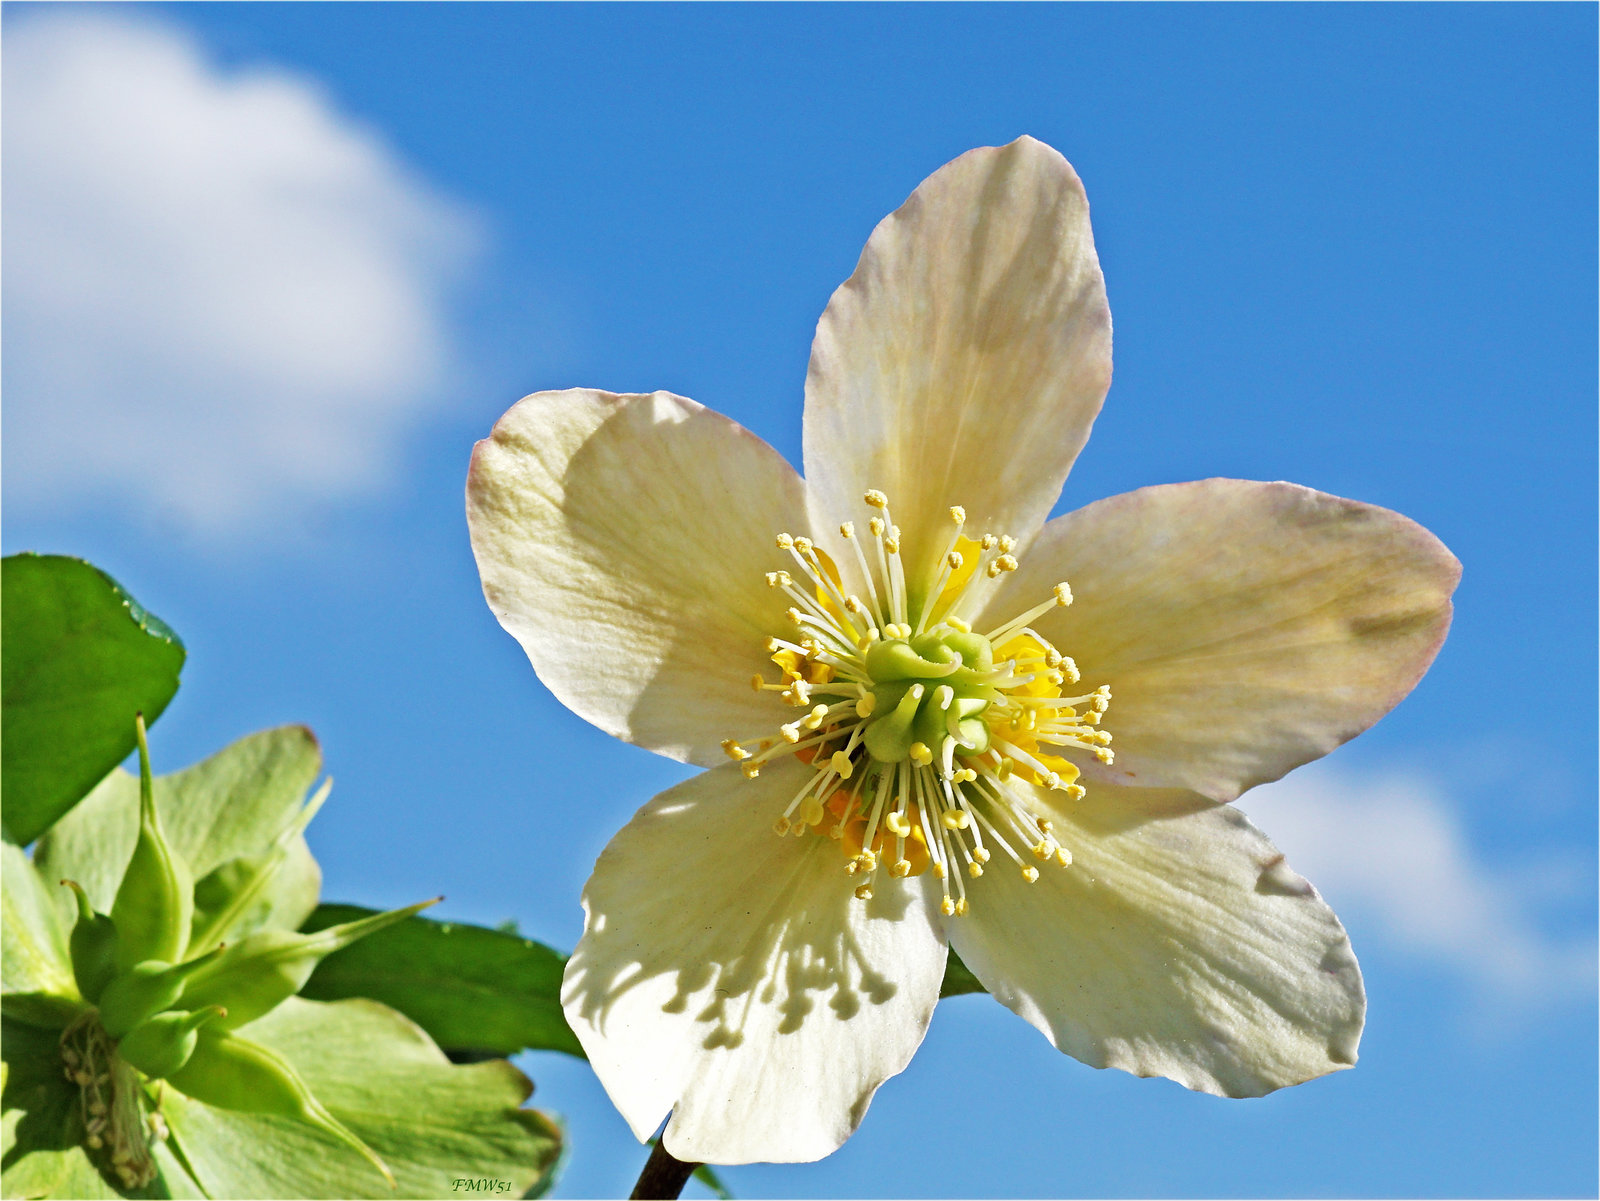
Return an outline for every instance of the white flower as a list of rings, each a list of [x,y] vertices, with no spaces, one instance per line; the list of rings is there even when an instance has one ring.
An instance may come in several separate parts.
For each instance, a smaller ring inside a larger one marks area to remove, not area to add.
[[[1354,1063],[1365,1008],[1360,974],[1339,921],[1266,839],[1225,801],[1329,751],[1373,723],[1413,688],[1445,637],[1459,564],[1428,532],[1394,513],[1286,484],[1220,480],[1142,489],[1044,523],[1110,384],[1110,319],[1080,180],[1055,150],[1029,138],[968,153],[935,173],[873,233],[855,273],[834,295],[818,327],[806,384],[804,481],[759,438],[679,396],[567,391],[526,397],[476,449],[467,488],[471,538],[489,604],[551,690],[574,711],[623,739],[711,769],[653,799],[607,846],[583,895],[589,922],[565,976],[565,1011],[613,1100],[642,1139],[671,1112],[664,1143],[680,1159],[723,1163],[814,1160],[853,1132],[878,1085],[905,1067],[932,1017],[950,943],[993,994],[1078,1059],[1229,1096],[1257,1095]]]

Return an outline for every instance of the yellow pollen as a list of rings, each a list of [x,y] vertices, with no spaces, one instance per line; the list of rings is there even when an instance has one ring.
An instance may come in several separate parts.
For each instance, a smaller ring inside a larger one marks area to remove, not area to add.
[[[863,499],[866,504],[877,509],[883,509],[887,507],[887,497],[881,490],[871,489],[865,492]]]
[[[999,574],[1015,571],[1019,565],[1015,557],[1007,553],[1003,553],[994,559],[986,570],[986,574],[991,578],[996,578]]]
[[[735,740],[729,739],[721,742],[721,747],[731,760],[737,761],[746,759],[750,757],[750,753]]]
[[[782,549],[791,549],[794,544],[792,537],[786,533],[779,533],[775,540],[777,548]]]
[[[847,539],[853,538],[855,534],[854,522],[843,522],[839,527],[839,532],[841,536]]]
[[[1039,878],[1039,874],[1038,869],[1030,865],[1023,868],[1021,874],[1024,880],[1030,884],[1036,882]]]
[[[1053,591],[1055,599],[1058,605],[1063,606],[1069,606],[1072,602],[1073,598],[1071,590],[1067,582],[1064,581],[1057,584]]]
[[[956,907],[954,901],[947,893],[942,899],[941,904],[941,912],[946,916],[954,916],[956,912]]]
[[[975,879],[981,877],[984,871],[983,867],[980,863],[973,861],[968,864],[968,872],[969,876]]]
[[[911,870],[911,864],[909,860],[901,859],[891,865],[889,871],[891,876],[898,878],[903,878],[909,875]]]
[[[859,900],[866,901],[871,899],[873,895],[873,890],[869,884],[863,884],[854,889],[854,896]]]
[[[949,514],[952,521],[958,525],[964,525],[966,518],[966,510],[961,506],[958,505],[949,507]]]

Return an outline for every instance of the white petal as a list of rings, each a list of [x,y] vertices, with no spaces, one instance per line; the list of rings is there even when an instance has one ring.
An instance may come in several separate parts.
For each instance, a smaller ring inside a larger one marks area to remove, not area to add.
[[[1048,598],[1056,580],[1071,583],[1072,606],[1051,610],[1035,627],[1078,663],[1086,689],[1107,683],[1113,697],[1103,725],[1114,737],[1115,764],[1108,769],[1080,756],[1090,778],[1156,787],[1186,787],[1224,801],[1322,755],[1369,727],[1410,692],[1432,661],[1447,632],[1460,564],[1431,533],[1397,513],[1289,484],[1218,479],[1148,488],[1104,500],[1051,522],[991,604],[984,620],[1003,618]]]
[[[973,529],[1030,539],[1046,518],[1100,408],[1110,380],[1110,317],[1082,185],[1067,161],[1053,149],[1026,136],[1003,147],[972,150],[934,173],[872,233],[855,272],[834,294],[817,328],[806,385],[805,466],[816,528],[827,531],[846,519],[859,520],[864,489],[884,489],[912,560],[914,578],[945,549],[949,505],[965,506]]]
[[[1288,868],[1280,852],[1236,810],[1178,790],[1127,789],[1101,784],[1083,801],[1053,805],[1054,834],[1074,857],[1071,866],[1041,865],[1039,881],[1028,885],[1010,863],[991,862],[989,871],[969,888],[971,911],[948,925],[955,951],[997,998],[1043,1032],[1058,1048],[1095,1067],[1114,1067],[1142,1076],[1165,1076],[1192,1089],[1228,1096],[1255,1096],[1354,1064],[1366,1006],[1360,975],[1344,929],[1312,887]],[[1030,790],[1046,806],[1051,794]]]
[[[789,759],[749,781],[732,765],[704,773],[655,798],[608,844],[585,891],[586,931],[568,966],[562,996],[567,1016],[607,1091],[638,1137],[647,1138],[671,1109],[664,1145],[681,1160],[720,1163],[811,1161],[831,1153],[856,1129],[877,1086],[903,1069],[922,1039],[937,1000],[946,956],[930,893],[920,881],[879,880],[873,901],[857,901],[838,842],[813,834],[779,837],[772,824],[812,770]]]
[[[764,647],[767,637],[793,630],[782,614],[791,602],[764,582],[764,572],[791,565],[773,545],[778,531],[804,532],[804,484],[776,451],[737,424],[691,401],[665,393],[618,396],[589,389],[530,395],[508,411],[474,451],[467,486],[467,514],[472,543],[488,604],[503,626],[522,644],[540,678],[565,705],[609,733],[672,757],[704,764],[723,763],[721,740],[753,736],[783,719],[782,706],[751,689],[751,675],[764,669],[777,678]]]

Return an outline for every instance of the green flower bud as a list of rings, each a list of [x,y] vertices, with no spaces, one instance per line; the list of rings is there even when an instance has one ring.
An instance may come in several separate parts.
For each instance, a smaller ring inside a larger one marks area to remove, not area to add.
[[[74,975],[80,994],[92,1003],[97,1001],[105,987],[115,975],[118,938],[117,928],[112,918],[94,911],[84,889],[76,881],[62,880],[61,884],[73,889],[78,907],[78,917],[70,936],[69,949]]]
[[[237,927],[248,920],[287,858],[295,837],[302,833],[327,798],[333,784],[330,780],[325,782],[269,850],[261,854],[238,857],[224,862],[196,883],[194,890],[194,911],[188,951],[195,953],[209,950],[235,932]]]
[[[309,1090],[292,1066],[268,1048],[212,1027],[199,1029],[196,1045],[183,1067],[168,1077],[169,1083],[188,1097],[219,1108],[298,1119],[329,1134],[361,1154],[381,1172],[392,1188],[397,1184],[386,1164],[363,1142],[333,1117]]]
[[[130,1030],[118,1043],[117,1053],[128,1063],[152,1079],[163,1078],[182,1068],[194,1051],[200,1027],[224,1015],[226,1011],[219,1006],[212,1006],[192,1012],[175,1011],[158,1014]]]
[[[136,716],[136,729],[140,758],[140,829],[135,848],[114,900],[111,915],[119,934],[118,966],[125,969],[147,960],[179,961],[184,954],[192,920],[193,904],[193,880],[186,862],[165,840],[155,806],[143,714]]]
[[[183,995],[190,977],[204,968],[223,952],[219,950],[184,964],[174,965],[155,960],[139,963],[113,979],[104,989],[99,1001],[100,1020],[109,1036],[118,1038],[156,1014],[173,1007]]]
[[[367,935],[410,916],[443,898],[434,898],[414,905],[350,922],[310,934],[278,930],[261,930],[231,944],[189,983],[184,995],[186,1006],[221,1005],[228,1015],[217,1023],[217,1029],[235,1029],[266,1014],[302,988],[321,959]]]

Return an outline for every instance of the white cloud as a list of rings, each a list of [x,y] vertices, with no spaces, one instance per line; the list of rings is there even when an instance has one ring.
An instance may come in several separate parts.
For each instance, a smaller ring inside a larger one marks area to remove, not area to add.
[[[110,502],[212,538],[267,531],[308,507],[376,489],[393,471],[400,437],[437,396],[450,355],[443,291],[472,253],[471,221],[413,176],[375,136],[341,114],[314,82],[276,69],[222,70],[190,37],[171,27],[93,12],[37,14],[8,25],[4,47],[4,316],[6,500],[25,510]]]
[[[1302,768],[1281,781],[1248,792],[1238,804],[1347,920],[1357,918],[1394,948],[1465,973],[1476,986],[1480,1002],[1531,1004],[1593,995],[1596,983],[1596,951],[1593,937],[1556,937],[1546,932],[1537,912],[1563,891],[1550,886],[1555,874],[1483,859],[1475,854],[1444,787],[1424,774],[1401,772],[1359,774],[1323,763]],[[1586,882],[1569,878],[1570,892],[1585,893]]]

